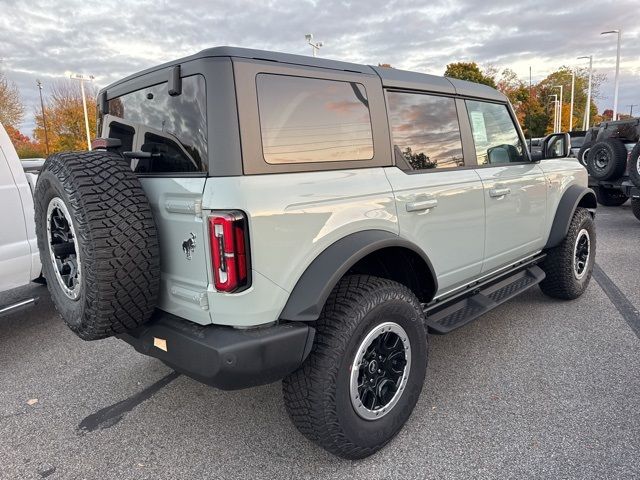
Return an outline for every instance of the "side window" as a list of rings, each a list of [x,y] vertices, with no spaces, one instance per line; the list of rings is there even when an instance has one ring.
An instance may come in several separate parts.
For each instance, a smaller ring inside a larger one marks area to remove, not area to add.
[[[143,161],[132,160],[132,168],[138,173],[162,173],[207,172],[207,127],[205,81],[201,74],[182,78],[182,94],[175,96],[169,96],[166,82],[111,99],[108,103],[108,113],[117,119],[110,123],[109,136],[122,139],[122,151],[131,151],[134,147],[134,136],[139,140],[140,150],[153,154]],[[118,117],[123,123],[117,122]]]
[[[459,167],[464,165],[461,137],[455,102],[453,98],[423,94],[388,92],[390,122],[396,160],[405,163],[413,170],[422,170]]]
[[[478,165],[501,164],[527,161],[522,143],[506,105],[472,100],[466,100],[466,104],[474,140]]]
[[[372,129],[367,96],[364,86],[359,83],[269,74],[259,74],[256,79],[263,154],[265,161],[270,164],[281,164],[362,160],[373,159],[373,148]]]

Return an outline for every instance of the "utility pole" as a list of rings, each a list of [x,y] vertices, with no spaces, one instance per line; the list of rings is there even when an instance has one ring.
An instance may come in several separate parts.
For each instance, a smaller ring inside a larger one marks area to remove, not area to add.
[[[570,109],[569,130],[571,132],[573,128],[573,121],[574,103],[575,81],[575,67],[572,71],[571,92]]]
[[[37,87],[38,85],[40,99],[42,116],[43,120],[43,124],[45,137],[45,145],[46,155],[49,156],[48,133],[46,119],[42,93],[43,86],[41,81],[38,78],[36,81]]]
[[[630,114],[629,112],[630,117],[633,117],[633,107],[635,106],[639,106],[636,104],[629,104],[631,105],[626,105],[630,107]]]
[[[91,150],[91,142],[89,124],[84,85],[84,81],[93,81],[94,77],[95,76],[91,75],[85,76],[81,74],[73,74],[69,77],[80,81],[82,99],[84,115],[86,133],[87,143],[87,147],[90,152]]]
[[[312,48],[313,57],[316,57],[317,55],[318,50],[324,45],[322,41],[315,42],[311,41],[313,40],[313,34],[310,33],[305,35],[305,40],[306,38],[307,42]]]
[[[576,57],[579,59],[589,59],[589,64],[588,87],[587,100],[585,109],[584,116],[583,130],[587,130],[589,128],[590,120],[590,107],[591,101],[592,79],[592,73],[593,55],[588,55],[590,56],[586,56]]]
[[[603,35],[617,33],[617,46],[616,67],[615,80],[614,95],[613,116],[612,120],[617,120],[618,93],[619,89],[619,75],[620,59],[621,37],[622,32],[623,31],[620,29],[608,31],[600,33]]]

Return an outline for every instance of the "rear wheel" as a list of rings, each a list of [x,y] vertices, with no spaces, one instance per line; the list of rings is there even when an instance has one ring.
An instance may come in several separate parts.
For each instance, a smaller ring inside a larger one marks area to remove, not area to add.
[[[45,162],[40,173],[34,194],[36,230],[43,272],[55,307],[69,327],[82,339],[93,340],[108,337],[136,327],[149,319],[157,303],[160,276],[157,234],[151,210],[139,181],[126,162],[117,154],[99,151],[89,152],[71,152],[52,155]]]
[[[640,142],[634,146],[631,152],[629,162],[629,176],[635,186],[640,187]]]
[[[631,201],[631,205],[632,211],[635,217],[639,220],[640,220],[640,198],[633,198]]]
[[[607,188],[599,186],[594,189],[596,194],[597,200],[598,203],[604,206],[619,206],[624,204],[629,198],[620,190],[611,188]]]
[[[425,377],[427,358],[427,339],[421,305],[411,291],[396,282],[371,276],[355,275],[342,279],[330,296],[317,323],[316,339],[311,353],[301,368],[284,379],[283,388],[285,403],[293,423],[307,437],[329,451],[344,458],[356,459],[371,455],[388,443],[400,430],[409,417],[419,397]]]
[[[582,295],[588,286],[595,261],[596,247],[596,234],[595,225],[592,215],[587,209],[578,207],[575,212],[571,221],[568,232],[564,240],[557,246],[548,250],[541,267],[546,272],[546,278],[539,284],[543,293],[552,297],[563,299],[574,299]]]
[[[623,142],[618,139],[611,139],[595,142],[590,149],[587,158],[587,168],[590,175],[597,180],[615,180],[624,174],[626,168],[627,158],[627,151]]]

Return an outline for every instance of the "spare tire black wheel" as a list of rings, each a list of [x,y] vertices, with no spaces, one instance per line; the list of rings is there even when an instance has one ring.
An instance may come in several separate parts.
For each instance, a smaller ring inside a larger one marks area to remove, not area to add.
[[[44,163],[34,193],[36,230],[43,272],[55,306],[65,322],[81,339],[90,340],[105,338],[137,327],[149,319],[157,303],[160,278],[159,251],[156,227],[148,201],[138,179],[124,159],[117,154],[103,151],[88,152],[70,152],[51,155]]]
[[[610,206],[614,207],[623,205],[628,199],[624,192],[620,190],[612,188],[607,188],[600,186],[595,188],[594,188],[596,195],[598,203],[604,206]]]
[[[581,164],[585,167],[587,167],[587,157],[590,149],[593,143],[591,142],[585,142],[578,151],[577,158],[580,164]]]
[[[629,161],[629,176],[632,182],[638,187],[640,187],[640,142],[635,145],[630,154]]]
[[[587,158],[587,168],[590,175],[597,180],[616,180],[624,174],[626,168],[627,158],[627,151],[623,142],[617,139],[609,139],[594,143],[590,149]]]

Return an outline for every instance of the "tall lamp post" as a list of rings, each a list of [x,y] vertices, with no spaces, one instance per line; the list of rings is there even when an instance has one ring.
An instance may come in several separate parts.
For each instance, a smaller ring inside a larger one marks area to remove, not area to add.
[[[306,39],[308,44],[312,47],[313,55],[313,57],[316,57],[317,55],[318,50],[322,47],[323,47],[323,42],[321,41],[315,42],[311,41],[313,40],[313,34],[310,33],[305,35],[305,39]]]
[[[554,98],[554,114],[553,129],[553,133],[557,133],[558,129],[557,128],[557,110],[558,96],[557,94],[553,94],[549,96]]]
[[[618,90],[619,92],[619,77],[620,55],[621,39],[622,29],[615,29],[617,30],[606,31],[601,33],[601,35],[612,34],[614,33],[617,34],[617,47],[616,66],[615,81],[614,94],[613,117],[613,121],[617,120]]]
[[[93,81],[94,77],[95,76],[91,75],[86,76],[81,74],[71,74],[70,78],[81,81],[80,82],[82,99],[84,115],[86,134],[87,142],[87,147],[90,152],[91,150],[91,142],[89,125],[84,84],[85,81]]]
[[[562,130],[562,117],[563,95],[563,87],[564,86],[560,85],[559,86],[555,86],[552,88],[559,88],[560,90],[559,100],[558,111],[558,127],[557,132],[561,132]]]
[[[584,116],[583,130],[587,130],[589,128],[590,118],[591,91],[592,89],[592,73],[593,55],[583,56],[577,57],[577,59],[589,59],[589,65],[588,86],[587,99]]]
[[[575,82],[575,68],[573,68],[572,71],[571,89],[570,106],[569,132],[570,131],[571,132],[573,128],[573,120],[574,104]]]
[[[42,93],[43,86],[41,81],[37,78],[36,82],[39,92],[43,122],[44,131],[45,137],[45,145],[46,155],[49,156],[48,133],[46,119]]]

